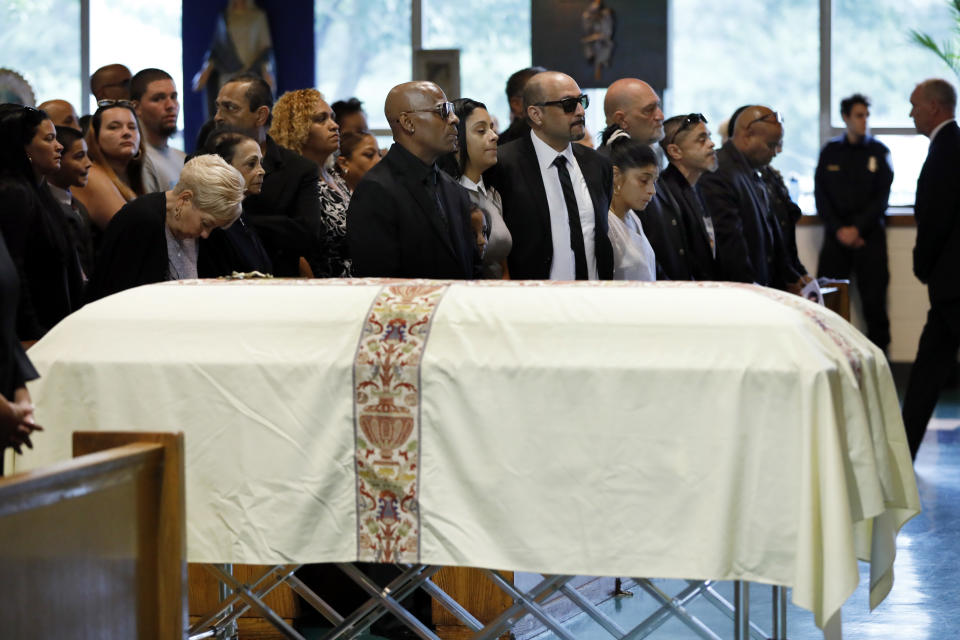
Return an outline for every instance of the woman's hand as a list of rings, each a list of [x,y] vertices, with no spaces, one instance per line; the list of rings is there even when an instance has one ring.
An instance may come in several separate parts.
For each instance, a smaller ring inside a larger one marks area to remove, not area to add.
[[[25,387],[19,387],[14,394],[14,401],[9,401],[0,394],[0,447],[10,446],[18,453],[22,453],[22,445],[26,444],[29,448],[33,448],[30,437],[34,432],[44,430],[39,425],[35,424],[33,416],[34,407],[31,402],[29,393]]]

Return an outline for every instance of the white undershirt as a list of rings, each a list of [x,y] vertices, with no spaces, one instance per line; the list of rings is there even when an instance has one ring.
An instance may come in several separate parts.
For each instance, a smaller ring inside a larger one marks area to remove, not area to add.
[[[543,142],[532,129],[530,134],[536,154],[547,199],[550,216],[551,233],[553,246],[553,257],[550,272],[550,280],[576,280],[576,274],[574,253],[570,243],[570,230],[566,205],[561,186],[557,167],[551,165],[559,155],[563,155],[567,160],[567,167],[576,197],[585,249],[585,255],[589,280],[598,280],[595,253],[595,215],[589,190],[569,143],[561,154]]]

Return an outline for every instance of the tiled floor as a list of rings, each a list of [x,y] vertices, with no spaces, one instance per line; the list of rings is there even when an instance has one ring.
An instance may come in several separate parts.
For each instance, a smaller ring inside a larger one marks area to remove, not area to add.
[[[934,427],[927,434],[915,465],[923,512],[904,526],[899,535],[894,586],[885,601],[873,612],[869,611],[868,590],[869,566],[861,563],[861,584],[842,609],[844,639],[942,640],[960,637],[960,392],[944,393],[937,410]],[[651,597],[634,588],[635,596],[604,603],[603,610],[625,628],[633,627],[656,608]],[[788,640],[822,640],[823,636],[814,624],[812,614],[789,604],[788,611]],[[750,589],[751,619],[765,631],[770,632],[770,588],[755,585]],[[733,624],[711,605],[701,601],[689,606],[690,612],[701,618],[723,638],[733,638]],[[612,637],[581,614],[566,626],[575,637],[590,640]],[[649,637],[676,640],[699,637],[674,618]],[[683,582],[656,581],[666,591],[674,592],[683,587]],[[732,602],[731,583],[720,583],[717,589]],[[554,640],[555,634],[544,633],[536,640]]]

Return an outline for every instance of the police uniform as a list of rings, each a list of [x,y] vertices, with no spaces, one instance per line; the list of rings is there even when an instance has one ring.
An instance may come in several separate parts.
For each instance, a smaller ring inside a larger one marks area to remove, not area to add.
[[[859,142],[852,142],[844,135],[828,141],[821,152],[815,176],[815,195],[817,210],[824,224],[824,241],[819,258],[818,276],[832,278],[848,278],[852,271],[855,275],[870,339],[885,351],[890,341],[889,323],[886,306],[889,278],[885,224],[885,216],[893,174],[888,147],[869,135]],[[863,247],[853,248],[842,245],[836,237],[837,229],[855,225],[865,243]]]

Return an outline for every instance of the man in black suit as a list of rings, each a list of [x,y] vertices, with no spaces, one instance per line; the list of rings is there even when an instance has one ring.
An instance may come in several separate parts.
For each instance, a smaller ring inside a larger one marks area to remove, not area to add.
[[[395,142],[383,159],[366,174],[353,193],[347,212],[347,236],[354,276],[454,279],[474,278],[478,249],[470,229],[469,214],[472,207],[466,191],[437,167],[436,160],[442,155],[456,151],[458,146],[457,117],[440,87],[430,82],[408,82],[392,88],[385,102],[385,111]]]
[[[547,279],[558,280],[611,279],[613,272],[613,253],[607,234],[607,217],[612,194],[612,169],[609,162],[594,150],[570,143],[585,136],[584,110],[589,102],[572,77],[556,72],[542,72],[532,77],[525,86],[523,98],[526,115],[531,127],[531,134],[499,147],[498,162],[489,172],[489,181],[501,195],[504,219],[512,235],[513,245],[507,261],[513,279]]]
[[[960,130],[955,119],[957,95],[954,87],[944,80],[930,79],[919,84],[910,97],[912,108],[911,112],[917,131],[930,139],[928,155],[918,178],[914,210],[917,230],[916,243],[913,254],[913,267],[916,277],[928,286],[928,294],[931,306],[911,372],[903,404],[903,414],[911,455],[915,459],[941,390],[955,367],[960,346],[960,182],[957,178],[960,171]]]
[[[768,164],[781,148],[783,134],[782,119],[779,114],[764,106],[751,106],[744,109],[736,119],[733,137],[725,143],[718,153],[719,170],[701,177],[699,184],[701,196],[714,224],[718,272],[720,279],[753,283],[799,293],[803,287],[801,277],[789,263],[779,225],[771,214],[765,187],[757,170]]]
[[[657,180],[655,198],[659,206],[643,213],[642,223],[666,279],[677,280],[715,280],[717,276],[714,229],[712,219],[708,216],[696,184],[702,175],[716,171],[718,167],[717,155],[704,117],[699,113],[672,117],[664,122],[665,135],[659,143],[670,163]]]
[[[273,99],[269,85],[258,75],[250,73],[236,75],[220,89],[216,102],[217,110],[214,119],[218,125],[225,124],[243,132],[259,142],[263,156],[262,163],[265,173],[260,194],[250,195],[243,201],[244,217],[257,232],[272,262],[274,275],[285,277],[300,276],[300,258],[304,257],[311,267],[322,264],[322,236],[319,200],[317,194],[318,168],[315,163],[290,150],[279,146],[267,133],[270,124]]]

